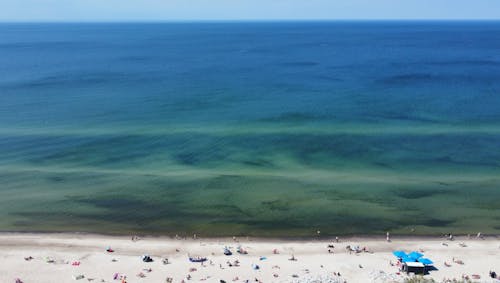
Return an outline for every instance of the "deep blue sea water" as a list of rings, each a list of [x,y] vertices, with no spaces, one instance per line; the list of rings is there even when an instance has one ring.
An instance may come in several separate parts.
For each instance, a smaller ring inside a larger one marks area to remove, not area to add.
[[[325,235],[386,233],[417,234],[500,232],[500,26],[500,22],[371,22],[199,23],[113,24],[0,24],[0,231],[80,231],[110,233],[173,234],[194,233],[204,235],[312,236],[319,228]]]

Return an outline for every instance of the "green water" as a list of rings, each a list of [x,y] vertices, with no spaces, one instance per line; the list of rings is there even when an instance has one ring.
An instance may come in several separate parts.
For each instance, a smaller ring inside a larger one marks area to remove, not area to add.
[[[197,130],[188,127],[168,135],[161,129],[138,132],[127,128],[127,136],[102,129],[92,134],[87,130],[67,132],[63,135],[64,129],[53,130],[51,135],[40,137],[41,133],[34,130],[32,135],[16,136],[17,142],[9,142],[12,152],[23,152],[31,156],[30,165],[19,162],[2,162],[0,177],[2,181],[0,225],[3,230],[26,231],[88,231],[106,233],[180,234],[195,233],[206,236],[236,235],[281,236],[313,236],[318,228],[325,235],[384,233],[388,231],[404,234],[474,233],[498,233],[500,214],[498,203],[499,170],[481,162],[489,155],[494,156],[499,152],[487,152],[500,141],[500,135],[492,128],[486,130],[476,127],[461,127],[461,133],[450,127],[420,127],[408,128],[375,126],[327,127],[315,125],[305,127],[283,126],[276,134],[264,127],[240,125],[217,130],[213,126]],[[40,142],[35,148],[33,140]]]

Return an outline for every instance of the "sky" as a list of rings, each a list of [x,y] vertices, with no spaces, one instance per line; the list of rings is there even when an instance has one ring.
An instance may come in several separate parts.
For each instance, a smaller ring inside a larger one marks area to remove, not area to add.
[[[338,20],[361,19],[406,19],[410,20],[421,19],[443,20],[452,19],[468,19],[472,20],[489,19],[500,19],[500,0],[0,0],[0,21],[7,22],[66,21],[74,22],[89,21],[186,21],[209,20]]]

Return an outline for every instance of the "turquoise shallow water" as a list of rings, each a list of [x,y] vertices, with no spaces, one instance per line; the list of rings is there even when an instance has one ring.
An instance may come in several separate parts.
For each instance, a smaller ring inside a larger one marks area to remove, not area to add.
[[[77,231],[115,233],[286,236],[313,236],[318,228],[324,235],[392,233],[410,234],[471,233],[500,233],[500,96],[500,55],[499,22],[327,22],[321,23],[55,24],[0,24],[0,134],[0,231]]]

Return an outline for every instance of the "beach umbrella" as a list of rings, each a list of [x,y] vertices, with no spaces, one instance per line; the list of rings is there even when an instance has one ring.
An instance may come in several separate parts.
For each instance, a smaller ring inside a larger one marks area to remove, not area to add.
[[[403,256],[405,257],[401,257],[401,261],[404,263],[409,262],[413,262],[417,261],[413,258],[408,256]]]
[[[433,261],[427,258],[419,258],[418,261],[425,265],[432,265],[433,263]]]
[[[393,251],[393,253],[396,257],[401,258],[405,257],[408,255],[403,251]]]
[[[422,257],[424,255],[420,253],[415,251],[413,251],[407,255],[409,256],[407,257],[410,257],[416,260]]]

